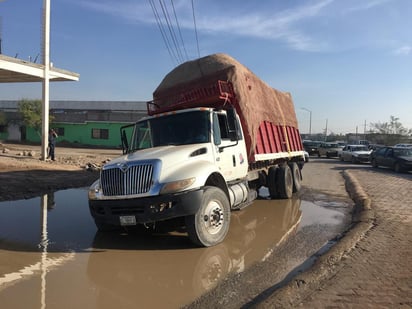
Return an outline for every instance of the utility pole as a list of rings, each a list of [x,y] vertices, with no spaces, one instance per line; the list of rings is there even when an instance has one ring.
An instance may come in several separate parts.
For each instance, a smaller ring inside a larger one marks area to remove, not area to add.
[[[0,56],[2,53],[2,18],[0,15]],[[0,1],[1,3],[1,0]]]
[[[310,113],[309,126],[309,136],[311,136],[312,119],[312,111],[308,109],[303,107],[302,109],[301,107],[301,109],[306,111]]]
[[[326,119],[326,123],[325,134],[325,143],[327,141],[327,137],[328,125],[328,119]]]
[[[42,160],[46,160],[47,156],[48,139],[49,127],[49,80],[50,60],[49,56],[50,42],[50,0],[43,0],[43,47],[42,45],[43,53],[43,58],[44,72],[42,92],[42,141],[41,156]]]

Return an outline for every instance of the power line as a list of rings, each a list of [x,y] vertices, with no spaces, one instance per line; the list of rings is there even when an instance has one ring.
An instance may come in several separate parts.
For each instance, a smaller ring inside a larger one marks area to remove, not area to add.
[[[153,0],[149,0],[149,2],[150,4],[155,17],[156,22],[160,31],[167,50],[172,60],[172,61],[176,61],[176,63],[179,63],[179,61],[175,54],[173,52],[171,48],[171,45],[169,41],[165,31],[163,28],[163,26],[160,18]]]
[[[199,43],[197,29],[196,25],[196,21],[194,7],[194,0],[191,1],[192,6],[192,10],[194,25],[196,40],[198,55],[199,59],[200,58],[200,54]]]
[[[160,0],[156,7],[155,0],[149,0],[156,22],[160,31],[167,50],[172,60],[179,64],[189,59],[178,18],[174,4],[172,0],[170,0],[170,4],[169,9],[164,0]],[[195,33],[198,56],[200,57],[199,41],[196,22],[194,6],[194,2],[195,1],[191,0],[193,18]],[[170,10],[172,10],[174,17],[174,23],[169,13]]]
[[[173,11],[175,18],[176,24],[178,29],[179,35],[181,42],[181,43],[183,47],[186,58],[187,61],[189,59],[185,46],[181,31],[181,29],[178,20],[175,8],[173,2],[173,0],[171,0],[171,3]]]
[[[163,12],[164,18],[166,22],[170,35],[170,36],[175,48],[177,56],[180,62],[183,62],[183,57],[180,49],[177,43],[177,41],[175,33],[171,23],[169,13],[165,4],[163,0],[159,0],[159,3]]]

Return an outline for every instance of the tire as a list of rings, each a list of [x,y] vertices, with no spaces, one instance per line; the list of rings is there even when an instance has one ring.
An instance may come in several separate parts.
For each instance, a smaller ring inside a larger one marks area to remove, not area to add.
[[[273,166],[269,168],[268,173],[267,181],[267,185],[269,192],[270,196],[272,199],[276,199],[279,198],[278,186],[277,181],[277,176],[278,168],[274,166]]]
[[[297,163],[293,162],[289,164],[290,169],[291,169],[293,181],[293,193],[300,191],[302,185],[301,184],[302,178],[301,171]]]
[[[358,163],[357,162],[355,157],[353,155],[351,158],[351,162],[354,164]]]
[[[343,163],[344,159],[342,155],[340,155],[340,161],[342,161]]]
[[[192,284],[193,290],[197,295],[203,294],[213,288],[227,276],[231,269],[232,263],[231,265],[232,260],[229,254],[227,247],[223,243],[222,245],[202,251],[203,252],[198,259],[192,276],[193,278]]]
[[[220,189],[216,187],[206,187],[203,194],[201,205],[197,213],[186,217],[185,220],[188,236],[193,243],[199,246],[206,247],[213,246],[223,241],[226,236],[229,229],[230,221],[230,206],[229,201],[225,193]]]
[[[293,193],[293,177],[292,172],[288,165],[286,164],[285,164],[280,166],[277,172],[277,181],[276,181],[278,189],[279,197],[283,199],[288,199],[292,197]]]
[[[376,159],[372,159],[371,162],[372,167],[377,168],[378,168],[378,163],[377,165]]]
[[[402,171],[402,169],[399,163],[397,161],[394,165],[394,171],[397,173],[401,173]]]

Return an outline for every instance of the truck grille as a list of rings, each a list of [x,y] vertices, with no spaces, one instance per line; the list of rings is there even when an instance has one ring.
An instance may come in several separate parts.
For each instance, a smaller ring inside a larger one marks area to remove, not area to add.
[[[144,164],[140,165],[115,167],[103,170],[101,173],[101,184],[104,196],[110,196],[133,195],[146,193],[151,189],[153,174],[153,164]]]

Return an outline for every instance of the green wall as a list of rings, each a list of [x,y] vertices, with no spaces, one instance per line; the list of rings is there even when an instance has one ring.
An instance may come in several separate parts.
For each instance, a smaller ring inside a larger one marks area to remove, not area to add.
[[[57,143],[66,141],[64,142],[76,143],[84,145],[88,145],[110,147],[116,148],[121,147],[120,132],[120,127],[126,124],[122,123],[114,123],[92,122],[82,124],[54,123],[50,125],[51,128],[55,128],[57,132],[64,130],[64,135],[60,134],[57,139]],[[35,130],[31,128],[27,128],[26,133],[26,141],[35,142],[41,142],[41,138]],[[108,130],[108,138],[92,138],[92,129]]]
[[[6,132],[2,133],[0,133],[0,140],[7,140],[8,136],[8,133]]]

